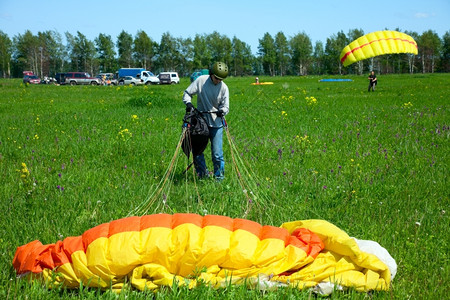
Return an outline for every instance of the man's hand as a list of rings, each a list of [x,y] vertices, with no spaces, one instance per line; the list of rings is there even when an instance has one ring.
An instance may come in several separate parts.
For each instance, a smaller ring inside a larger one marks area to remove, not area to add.
[[[186,104],[186,113],[191,113],[195,109],[192,103],[190,103],[190,102]]]

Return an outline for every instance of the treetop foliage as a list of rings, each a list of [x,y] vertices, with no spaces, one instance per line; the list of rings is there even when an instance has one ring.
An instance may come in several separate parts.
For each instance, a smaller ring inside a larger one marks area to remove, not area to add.
[[[259,41],[257,55],[253,54],[249,45],[235,36],[231,38],[216,31],[209,34],[196,34],[194,38],[173,37],[169,32],[163,34],[159,43],[151,39],[145,31],[139,30],[135,36],[123,31],[114,39],[109,35],[101,33],[92,41],[79,31],[75,35],[65,32],[65,44],[61,34],[55,30],[44,31],[34,35],[28,30],[11,38],[0,30],[0,76],[4,78],[21,77],[24,70],[32,71],[40,77],[53,76],[58,72],[77,71],[89,72],[93,75],[103,72],[115,73],[120,67],[141,67],[156,73],[164,71],[176,71],[182,76],[187,76],[195,70],[207,68],[215,61],[223,61],[227,63],[233,76],[259,75],[278,76],[320,74],[362,74],[373,69],[380,73],[417,73],[450,72],[450,30],[441,38],[431,29],[421,34],[405,31],[417,41],[420,53],[416,56],[401,54],[385,55],[357,63],[344,69],[339,60],[339,54],[343,47],[351,41],[365,34],[362,29],[352,29],[346,35],[342,30],[330,36],[325,42],[317,41],[314,46],[306,32],[300,32],[291,37],[286,37],[283,32],[278,32],[275,36],[265,33]]]

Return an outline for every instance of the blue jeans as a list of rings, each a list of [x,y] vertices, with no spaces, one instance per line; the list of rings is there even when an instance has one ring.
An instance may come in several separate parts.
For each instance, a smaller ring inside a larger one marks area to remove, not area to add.
[[[214,168],[214,176],[220,180],[224,178],[224,165],[225,165],[223,153],[223,127],[217,128],[213,127],[209,127],[209,139],[211,143],[211,155]],[[203,177],[208,176],[208,170],[205,161],[203,153],[194,158],[194,163],[196,171],[199,177]]]

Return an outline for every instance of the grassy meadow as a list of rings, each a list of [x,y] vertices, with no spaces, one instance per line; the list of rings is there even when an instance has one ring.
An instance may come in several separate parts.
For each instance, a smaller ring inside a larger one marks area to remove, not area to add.
[[[110,291],[83,288],[79,290],[48,290],[40,283],[18,279],[11,264],[16,248],[36,239],[47,245],[69,236],[77,236],[96,225],[143,211],[135,208],[148,202],[147,213],[186,212],[244,217],[265,224],[277,226],[289,221],[309,219],[325,219],[357,238],[377,241],[396,259],[398,270],[390,291],[367,294],[350,291],[333,293],[333,299],[443,299],[448,297],[449,261],[450,74],[417,74],[413,75],[380,75],[376,92],[367,92],[367,76],[354,76],[352,82],[319,82],[322,77],[261,77],[260,82],[271,81],[273,85],[251,85],[253,78],[227,78],[230,91],[230,113],[227,117],[232,148],[224,135],[226,178],[220,184],[211,179],[198,181],[191,170],[185,173],[187,159],[182,152],[178,154],[163,193],[153,201],[149,200],[166,174],[180,138],[184,107],[181,97],[190,80],[184,77],[179,85],[163,86],[26,86],[19,80],[0,80],[0,282],[0,299],[100,298],[104,299],[127,298],[215,298],[233,299],[250,298],[275,298],[308,299],[315,296],[309,291],[283,289],[273,292],[254,291],[236,285],[217,291],[203,286],[191,291],[185,288],[164,289],[154,295],[129,289],[117,295]],[[233,159],[250,172],[242,177],[251,189],[252,199],[247,198],[233,168]],[[205,151],[208,167],[212,169],[209,148]]]

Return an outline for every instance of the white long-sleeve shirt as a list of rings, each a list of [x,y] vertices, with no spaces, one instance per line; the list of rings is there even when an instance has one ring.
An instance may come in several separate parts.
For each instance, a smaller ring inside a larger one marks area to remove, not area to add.
[[[193,95],[197,95],[197,109],[202,112],[214,112],[220,110],[221,110],[225,116],[229,111],[229,91],[227,85],[222,81],[216,85],[213,82],[209,75],[203,75],[198,78],[188,86],[183,95],[183,102],[186,104],[192,102]],[[211,114],[204,114],[205,119],[210,127],[222,127],[222,119],[216,116],[217,115],[213,113]]]

